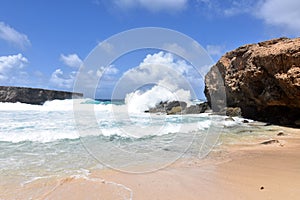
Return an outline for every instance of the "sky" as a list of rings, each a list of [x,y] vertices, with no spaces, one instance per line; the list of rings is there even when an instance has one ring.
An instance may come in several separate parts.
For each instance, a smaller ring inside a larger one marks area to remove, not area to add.
[[[85,59],[96,46],[108,38],[121,32],[135,28],[152,27],[158,27],[170,29],[180,32],[194,39],[203,47],[215,62],[226,52],[245,44],[254,43],[279,37],[299,37],[300,31],[300,0],[294,0],[221,0],[86,0],[50,0],[46,1],[30,0],[0,0],[0,85],[22,86],[71,91],[79,69]],[[187,78],[196,84],[201,81],[201,77],[192,76],[189,70],[191,66],[188,62],[172,54],[158,50],[151,50],[147,49],[134,52],[122,56],[105,71],[103,65],[86,76],[87,80],[102,77],[102,81],[95,95],[96,98],[110,98],[116,82],[126,75],[122,84],[124,88],[139,79],[141,84],[145,77],[152,77],[154,82],[166,82],[167,73],[155,70],[157,65],[163,63],[172,67],[178,71],[177,75]],[[149,67],[149,74],[140,73],[145,66],[147,62]],[[203,92],[199,90],[197,96],[203,97]],[[180,89],[184,86],[179,83],[175,88]]]

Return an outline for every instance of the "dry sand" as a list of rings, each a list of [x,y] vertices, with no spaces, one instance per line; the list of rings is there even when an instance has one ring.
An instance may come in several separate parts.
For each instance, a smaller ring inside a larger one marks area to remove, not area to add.
[[[112,170],[103,170],[93,171],[88,178],[71,178],[40,180],[35,181],[22,187],[15,187],[8,185],[4,188],[0,189],[0,199],[35,199],[50,199],[79,200],[86,199],[91,200],[96,199],[107,200],[111,199],[158,200],[169,200],[236,199],[270,199],[274,200],[279,199],[299,199],[300,195],[300,129],[281,128],[285,134],[281,136],[277,136],[278,131],[270,132],[269,136],[252,138],[239,144],[227,144],[225,140],[221,150],[213,152],[205,159],[200,160],[196,159],[183,159],[168,167],[153,173],[137,174],[131,174],[119,172]],[[259,144],[270,139],[275,139],[269,144]]]

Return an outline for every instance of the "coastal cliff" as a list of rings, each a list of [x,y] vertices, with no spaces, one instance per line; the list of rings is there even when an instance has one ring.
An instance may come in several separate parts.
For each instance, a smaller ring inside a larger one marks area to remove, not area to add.
[[[77,93],[61,91],[52,90],[48,90],[36,88],[19,87],[5,86],[0,86],[0,102],[11,102],[13,103],[18,102],[30,104],[40,105],[44,104],[44,102],[57,99],[59,100],[77,98],[83,97],[83,93]]]
[[[300,38],[291,39],[285,38],[279,38],[255,44],[245,45],[225,54],[211,69],[205,77],[205,94],[210,105],[212,101],[225,103],[229,107],[237,107],[241,108],[243,117],[284,125],[300,125]],[[220,94],[220,88],[223,88],[226,94],[224,100]],[[212,109],[218,112],[218,107]]]

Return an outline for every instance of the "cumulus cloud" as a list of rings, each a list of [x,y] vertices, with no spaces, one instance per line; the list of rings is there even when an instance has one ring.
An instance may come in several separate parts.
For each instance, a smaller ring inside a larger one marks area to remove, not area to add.
[[[112,76],[118,73],[120,71],[113,66],[111,66],[107,68],[101,67],[95,70],[94,69],[83,71],[80,72],[80,83],[82,86],[82,88],[87,88],[85,89],[96,87],[95,85],[101,76],[101,84],[106,84],[107,80],[108,82],[112,80]],[[77,76],[79,72],[76,71],[66,72],[59,68],[52,73],[50,80],[51,85],[57,87],[57,88],[72,89],[76,80]],[[88,96],[92,97],[91,93]],[[85,92],[84,90],[81,92]]]
[[[176,76],[186,73],[191,66],[188,65],[185,61],[181,60],[175,61],[173,55],[169,53],[160,52],[152,55],[149,54],[137,68],[134,68],[125,73],[126,78],[130,79],[131,80],[127,82],[137,83],[150,82],[157,82],[167,77]]]
[[[183,9],[187,6],[188,0],[114,0],[114,3],[119,7],[125,9],[139,7],[146,9],[153,12],[162,11],[162,10],[169,11],[178,11]]]
[[[58,68],[51,74],[50,80],[50,84],[55,87],[59,88],[70,89],[73,87],[74,83],[77,73],[77,71],[65,72],[62,69]],[[66,55],[62,54],[60,56],[60,62],[61,60],[64,64],[65,65],[72,68],[79,68],[83,63],[83,62],[79,57],[77,54],[70,54]]]
[[[211,17],[217,15],[221,15],[227,17],[234,17],[238,15],[245,14],[249,15],[258,19],[263,20],[266,24],[274,27],[281,28],[280,32],[291,34],[298,36],[300,31],[300,0],[260,0],[256,1],[250,0],[230,0],[221,2],[218,0],[197,0],[197,7],[205,14]]]
[[[77,54],[71,54],[67,55],[61,54],[60,56],[60,60],[66,65],[70,67],[79,68],[83,62],[82,61]]]
[[[168,53],[161,52],[151,55],[150,53],[138,66],[129,70],[123,74],[115,88],[114,95],[117,95],[116,98],[122,98],[128,93],[138,90],[142,87],[149,85],[159,85],[167,89],[172,92],[181,89],[188,90],[192,90],[199,87],[202,78],[196,70],[190,65],[183,60],[175,58],[172,54]]]
[[[211,12],[223,14],[225,16],[230,17],[242,14],[247,14],[263,20],[267,24],[272,26],[281,28],[283,32],[294,34],[298,35],[300,31],[300,0],[261,0],[257,1],[249,0],[239,0],[241,1],[233,0],[229,0],[228,2],[221,4],[216,0],[197,0],[202,4],[206,5],[206,8],[210,9]]]
[[[13,79],[14,79],[18,76],[23,76],[25,75],[23,71],[22,70],[28,63],[28,59],[21,54],[16,54],[18,55],[1,56],[0,59],[0,82],[5,81],[7,82],[5,83],[11,83]]]
[[[118,73],[119,71],[118,69],[111,65],[112,66],[106,67],[100,67],[100,68],[96,70],[96,73],[97,77],[112,75],[114,75]],[[94,73],[93,70],[92,73]]]
[[[102,66],[97,69],[91,69],[81,71],[79,75],[78,74],[77,84],[78,90],[83,92],[87,97],[94,98],[95,96],[95,89],[97,90],[96,93],[101,94],[100,96],[104,94],[107,96],[104,98],[109,98],[107,95],[109,94],[117,80],[117,75],[119,72],[119,70],[113,66],[105,67]]]
[[[52,74],[50,79],[50,83],[54,86],[60,88],[64,88],[71,89],[73,87],[74,81],[76,74],[76,72],[72,72],[66,75],[64,73],[61,69],[56,69]]]
[[[263,19],[267,24],[277,26],[285,29],[285,30],[290,32],[299,34],[300,32],[300,1],[298,0],[265,0],[258,5],[259,8],[257,13],[256,14],[259,18]]]
[[[0,38],[14,45],[15,45],[20,48],[23,49],[31,44],[29,39],[28,39],[27,35],[24,34],[17,31],[13,28],[3,22],[0,22]]]

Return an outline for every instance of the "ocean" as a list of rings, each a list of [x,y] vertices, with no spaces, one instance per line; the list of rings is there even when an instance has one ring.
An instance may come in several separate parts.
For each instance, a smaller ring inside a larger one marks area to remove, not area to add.
[[[201,159],[207,155],[221,144],[218,139],[221,134],[252,134],[253,126],[243,122],[242,118],[235,117],[234,121],[228,120],[226,116],[213,115],[206,113],[191,115],[168,115],[156,113],[145,113],[137,108],[144,107],[135,102],[136,106],[126,104],[124,101],[104,101],[88,99],[73,99],[68,100],[56,100],[47,102],[43,105],[32,105],[20,103],[0,103],[0,172],[1,184],[5,185],[9,181],[22,185],[30,183],[36,180],[44,178],[78,176],[87,177],[91,171],[108,168],[129,173],[138,173],[151,172],[166,167],[179,159],[193,157]]]

